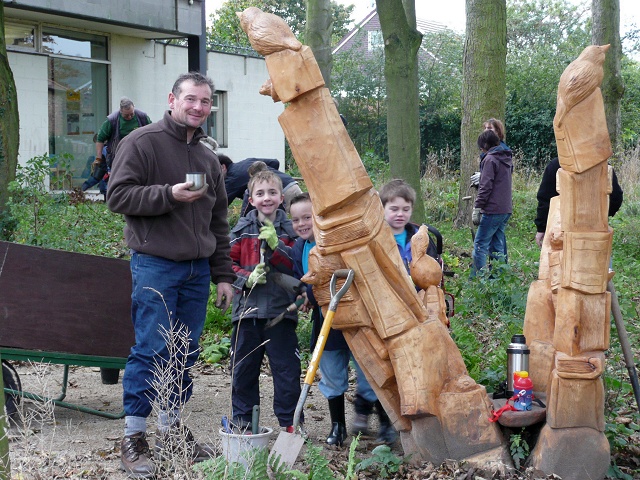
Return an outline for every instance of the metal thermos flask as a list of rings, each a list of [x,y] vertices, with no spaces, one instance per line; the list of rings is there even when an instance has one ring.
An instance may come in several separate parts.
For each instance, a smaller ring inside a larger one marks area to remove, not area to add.
[[[517,334],[512,336],[511,342],[508,346],[507,351],[507,398],[513,397],[514,389],[513,385],[514,379],[514,373],[520,371],[529,371],[529,357],[530,351],[526,343],[526,337],[522,334]]]

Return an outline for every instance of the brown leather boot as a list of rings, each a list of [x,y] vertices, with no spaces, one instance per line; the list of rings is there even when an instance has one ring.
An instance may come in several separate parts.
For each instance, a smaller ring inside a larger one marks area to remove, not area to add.
[[[131,478],[154,478],[156,469],[152,460],[149,446],[147,441],[145,432],[140,432],[133,435],[125,436],[121,442],[121,469]]]

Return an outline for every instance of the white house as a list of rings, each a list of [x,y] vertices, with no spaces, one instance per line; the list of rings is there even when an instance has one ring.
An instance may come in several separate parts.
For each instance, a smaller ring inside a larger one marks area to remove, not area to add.
[[[160,119],[168,106],[168,94],[177,76],[189,70],[205,72],[213,79],[215,86],[214,108],[207,124],[207,133],[217,139],[221,151],[237,161],[249,157],[276,158],[284,164],[284,135],[276,119],[284,107],[257,92],[269,75],[263,58],[205,51],[205,20],[204,0],[18,0],[3,0],[5,15],[5,35],[9,61],[17,87],[20,122],[19,162],[23,164],[32,157],[45,154],[55,158],[63,154],[72,154],[73,185],[80,185],[87,173],[87,163],[95,153],[93,137],[108,114],[117,109],[122,96],[130,97],[137,107],[147,112],[153,121]],[[173,38],[187,38],[187,46],[170,45],[166,41]]]

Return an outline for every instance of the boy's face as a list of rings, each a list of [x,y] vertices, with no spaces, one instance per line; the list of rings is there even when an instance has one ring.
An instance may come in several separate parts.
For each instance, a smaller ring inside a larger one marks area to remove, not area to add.
[[[290,208],[290,215],[294,230],[299,237],[305,240],[313,239],[313,223],[312,206],[311,202],[306,201],[302,201],[293,204]]]
[[[263,181],[257,181],[254,185],[249,201],[263,217],[273,220],[275,218],[277,210],[284,198],[281,190],[275,182]]]
[[[406,225],[410,220],[412,213],[412,203],[409,202],[401,197],[395,197],[387,202],[384,208],[384,214],[385,220],[390,226],[394,234],[402,233]]]

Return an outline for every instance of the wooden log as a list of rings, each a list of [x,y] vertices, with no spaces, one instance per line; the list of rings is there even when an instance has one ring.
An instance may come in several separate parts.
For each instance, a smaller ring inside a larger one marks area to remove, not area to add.
[[[541,249],[538,277],[540,279],[548,279],[550,275],[549,255],[554,251],[562,250],[562,234],[560,214],[560,197],[556,196],[551,199],[545,235]]]
[[[400,439],[404,452],[415,452],[416,454],[409,457],[408,461],[413,464],[421,464],[424,462],[430,462],[434,464],[439,465],[447,459],[453,458],[447,448],[442,429],[439,419],[434,416],[425,416],[417,418],[411,420],[412,429],[409,431],[400,431]]]
[[[323,216],[352,202],[374,187],[340,118],[328,89],[322,88],[310,92],[290,104],[280,116],[279,120],[314,204],[314,214]]]
[[[591,233],[581,232],[577,233],[571,232],[565,232],[565,237],[563,257],[563,264],[562,287],[569,288],[588,294],[599,294],[605,292],[608,279],[610,258],[612,246],[613,230],[609,228],[609,232],[595,232]]]
[[[561,200],[561,214],[562,230],[566,232],[608,232],[608,198],[607,191],[610,184],[607,164],[604,162],[581,173],[574,173],[560,168],[557,172],[557,178]]]
[[[589,428],[555,429],[546,424],[541,431],[537,442],[531,453],[530,460],[531,466],[547,475],[555,474],[565,480],[601,480],[605,478],[609,465],[610,447],[607,439],[603,432]]]
[[[558,294],[556,325],[553,343],[556,350],[571,356],[577,356],[587,352],[609,349],[610,327],[610,309],[611,301],[609,292],[593,295],[588,295],[572,290],[562,288]]]
[[[534,340],[529,343],[530,352],[529,367],[529,374],[534,384],[534,390],[537,392],[544,392],[547,397],[551,381],[551,375],[554,368],[554,363],[556,351],[552,343],[538,340]]]
[[[297,51],[287,49],[266,56],[265,60],[271,82],[271,87],[275,92],[278,98],[284,103],[289,102],[301,95],[310,91],[324,86],[324,81],[320,70],[310,47],[303,45],[301,49]],[[296,72],[295,76],[291,74],[292,68]],[[333,104],[334,110],[336,110],[335,104]]]
[[[557,352],[555,359],[555,365],[556,373],[560,378],[571,379],[594,379],[599,377],[604,373],[605,359],[604,351],[596,351],[594,352],[587,352],[578,356],[571,356],[567,355],[562,352]]]
[[[317,243],[315,248],[323,255],[327,255],[369,243],[380,231],[384,226],[384,210],[378,195],[373,190],[369,190],[348,204],[326,215],[316,215],[314,222],[314,237]]]
[[[603,432],[605,427],[604,414],[604,386],[601,378],[589,379],[561,378],[555,369],[552,375],[551,387],[547,407],[547,424],[553,428],[568,428],[587,427]]]
[[[418,325],[418,321],[407,304],[394,288],[398,286],[390,283],[388,278],[379,267],[369,246],[362,246],[342,253],[343,258],[347,267],[355,271],[354,282],[362,298],[364,304],[378,333],[383,340],[395,336],[413,328]],[[410,283],[406,270],[401,280]],[[415,303],[419,303],[416,295],[415,297]],[[415,288],[412,292],[415,296]]]
[[[446,329],[440,322],[432,321],[427,323],[423,323],[386,341],[390,358],[395,372],[401,372],[401,375],[396,375],[401,402],[401,414],[406,416],[429,415],[438,415],[438,399],[446,382],[450,380],[447,360],[447,346],[440,340],[448,336]]]
[[[469,376],[466,381],[467,387],[462,391],[458,388],[454,391],[444,391],[439,399],[439,418],[442,425],[443,435],[449,452],[452,458],[465,458],[480,452],[492,449],[501,445],[502,439],[502,434],[497,424],[489,422],[493,405],[486,392],[485,387],[476,384]]]
[[[537,280],[532,283],[529,290],[527,300],[527,307],[525,312],[524,327],[524,334],[530,345],[533,340],[538,340],[551,343],[553,340],[553,334],[555,326],[555,309],[553,303],[551,291],[546,280]]]
[[[609,137],[604,110],[604,105],[600,88],[596,88],[586,100],[575,106],[566,116],[563,125],[557,126],[554,121],[554,129],[557,146],[558,156],[561,167],[567,171],[574,172],[583,172],[594,166],[606,161],[613,154]]]
[[[348,329],[343,332],[345,338],[352,352],[358,352],[358,362],[359,366],[368,372],[368,377],[372,386],[376,385],[381,388],[387,388],[395,384],[395,374],[387,352],[385,347],[381,340],[372,342],[372,337],[375,332],[370,329],[361,328],[359,329]],[[386,352],[380,352],[382,347]]]

